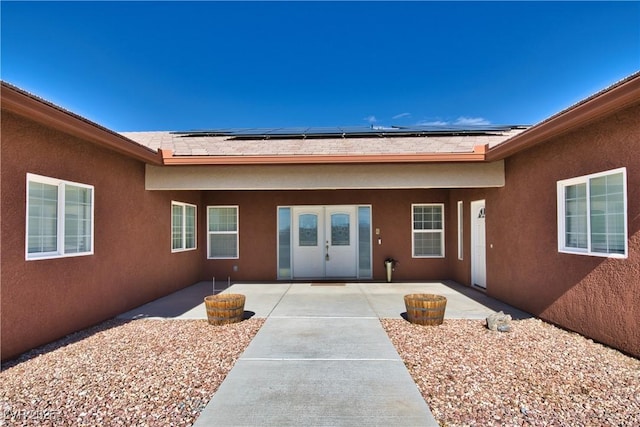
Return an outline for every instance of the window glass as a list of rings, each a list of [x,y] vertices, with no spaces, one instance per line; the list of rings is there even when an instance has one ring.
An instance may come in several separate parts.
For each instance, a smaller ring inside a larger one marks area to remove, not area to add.
[[[558,182],[558,251],[582,254],[606,256],[626,256],[627,252],[626,169],[622,168],[611,171],[571,179]]]
[[[358,209],[358,255],[359,277],[362,278],[368,278],[372,276],[371,265],[371,208],[367,206],[360,206]]]
[[[53,252],[57,252],[58,196],[58,186],[46,184],[38,182],[29,182],[29,195],[28,202],[29,206],[28,215],[28,253],[32,254]]]
[[[578,184],[565,187],[565,219],[566,223],[565,240],[566,247],[581,248],[587,248],[587,223],[586,184]]]
[[[458,259],[463,260],[463,229],[464,224],[463,219],[463,202],[458,200],[457,205],[457,223],[458,233],[457,237],[458,249]]]
[[[197,206],[179,202],[172,202],[172,224],[171,228],[172,244],[172,251],[176,252],[194,249],[196,248],[196,218]]]
[[[225,207],[208,207],[208,258],[239,258],[238,210],[238,206]]]
[[[196,207],[191,205],[185,205],[185,248],[189,249],[196,248]]]
[[[444,205],[440,204],[422,204],[420,205],[413,205],[412,210],[413,237],[412,244],[414,257],[444,257],[444,238],[443,213]]]
[[[88,188],[84,188],[70,185],[65,185],[65,230],[64,234],[65,238],[65,253],[79,253],[88,252],[91,247],[91,226],[92,222],[91,213],[92,209],[91,204],[92,199],[91,194],[92,190]]]
[[[33,174],[27,174],[27,209],[26,232],[26,259],[42,259],[68,256],[93,254],[93,187]]]
[[[279,270],[278,273],[280,278],[291,278],[291,209],[288,207],[283,207],[278,209],[278,228],[279,226],[278,235],[278,266]]]
[[[624,254],[625,250],[624,244],[625,240],[624,226],[625,222],[624,213],[624,195],[622,189],[622,173],[590,179],[590,209],[591,231],[591,248],[592,252]]]
[[[172,206],[172,249],[182,249],[183,247],[183,206],[174,204]]]

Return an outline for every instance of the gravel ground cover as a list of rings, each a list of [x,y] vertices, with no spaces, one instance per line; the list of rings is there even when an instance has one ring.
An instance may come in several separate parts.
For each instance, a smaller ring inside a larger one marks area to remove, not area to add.
[[[96,326],[68,336],[61,340],[26,353],[16,360],[3,364],[0,379],[0,425],[39,426],[47,425],[138,426],[190,426],[213,395],[236,361],[262,325],[265,319],[252,318],[239,323],[221,326],[211,326],[204,320],[157,320],[145,319],[130,321],[111,320]]]
[[[492,332],[487,329],[484,320],[446,320],[441,326],[423,326],[411,324],[405,320],[383,319],[382,323],[435,417],[442,426],[640,426],[640,361],[578,335],[558,328],[536,319],[512,321],[512,332]]]
[[[383,319],[382,323],[439,423],[444,426],[507,426],[522,425],[545,426],[640,426],[640,361],[575,334],[560,329],[535,319],[512,321],[513,332],[503,333],[487,331],[483,320],[447,320],[438,327],[414,325],[400,319]],[[201,320],[163,320],[109,321],[34,350],[2,366],[0,377],[0,425],[191,426],[265,320],[254,318],[236,324],[214,327]]]

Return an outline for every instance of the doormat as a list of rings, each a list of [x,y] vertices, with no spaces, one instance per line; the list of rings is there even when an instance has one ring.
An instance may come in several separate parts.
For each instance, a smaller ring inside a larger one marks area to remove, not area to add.
[[[344,286],[347,284],[343,282],[313,282],[312,281],[311,286]]]

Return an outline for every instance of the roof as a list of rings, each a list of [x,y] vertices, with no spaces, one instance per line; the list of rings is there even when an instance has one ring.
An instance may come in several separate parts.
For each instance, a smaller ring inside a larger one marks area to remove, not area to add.
[[[488,151],[486,161],[500,160],[539,144],[593,121],[607,116],[617,111],[640,102],[640,71],[623,79],[535,125],[507,142]]]
[[[232,135],[226,136],[209,136],[212,132],[185,133],[167,132],[127,132],[122,135],[154,150],[163,150],[165,162],[171,159],[184,162],[204,162],[208,161],[218,163],[235,159],[236,163],[242,163],[242,158],[256,162],[262,157],[266,162],[283,163],[311,163],[315,161],[325,163],[352,163],[396,161],[428,161],[427,158],[444,160],[445,155],[449,161],[462,160],[468,155],[477,155],[481,147],[493,147],[526,130],[524,126],[506,126],[500,129],[483,132],[466,133],[459,131],[455,134],[422,136],[395,136],[389,135],[377,136],[341,137],[333,136],[309,138],[290,137],[248,139]]]
[[[160,163],[161,159],[156,151],[142,145],[98,124],[21,89],[6,82],[1,81],[1,108],[72,135],[106,147],[125,155],[149,163]]]
[[[501,160],[621,109],[640,102],[640,72],[628,77],[543,121],[529,128],[521,126],[496,126],[486,129],[449,129],[445,132],[435,131],[416,132],[404,131],[399,132],[376,129],[344,135],[333,132],[321,132],[308,138],[305,134],[257,132],[234,130],[187,132],[128,132],[119,134],[7,83],[2,81],[1,108],[147,163],[159,165],[282,164],[383,163],[480,162]]]

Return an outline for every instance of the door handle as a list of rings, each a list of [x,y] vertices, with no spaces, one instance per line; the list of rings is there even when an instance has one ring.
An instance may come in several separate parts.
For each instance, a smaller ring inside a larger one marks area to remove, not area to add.
[[[330,260],[329,249],[329,243],[327,240],[326,245],[326,251],[325,260],[328,261]]]

